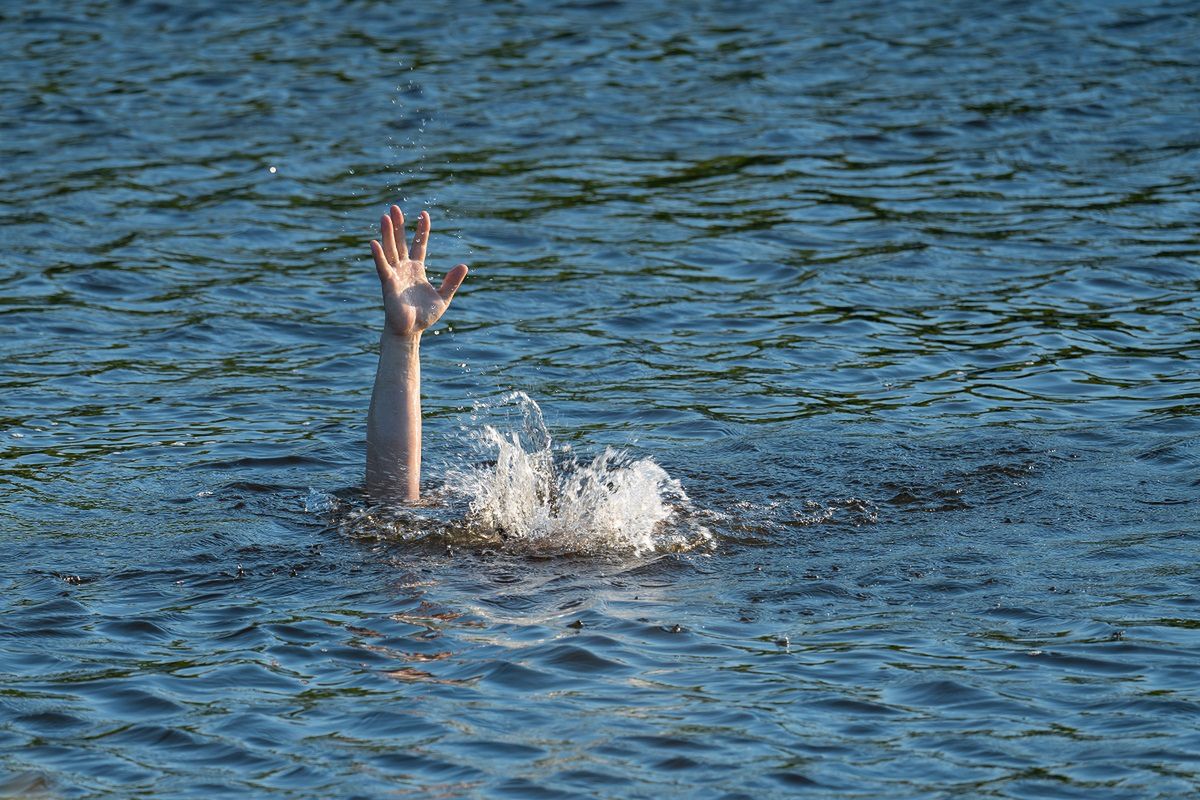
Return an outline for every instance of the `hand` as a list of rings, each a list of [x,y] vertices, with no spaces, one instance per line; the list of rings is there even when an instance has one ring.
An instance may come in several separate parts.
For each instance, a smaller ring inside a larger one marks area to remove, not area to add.
[[[427,212],[422,211],[419,216],[416,233],[410,250],[406,241],[404,217],[400,207],[392,205],[389,214],[381,218],[381,243],[371,240],[371,247],[381,284],[385,309],[385,331],[399,337],[414,338],[440,318],[469,271],[465,264],[459,264],[447,273],[439,288],[434,288],[427,278],[424,263],[430,230],[430,218]]]

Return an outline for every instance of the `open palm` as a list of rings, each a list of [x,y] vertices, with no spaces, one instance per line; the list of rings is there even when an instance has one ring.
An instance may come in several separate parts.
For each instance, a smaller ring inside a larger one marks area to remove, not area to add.
[[[443,314],[468,272],[467,266],[461,263],[449,271],[437,289],[428,280],[424,264],[430,231],[430,218],[427,212],[422,211],[419,216],[415,235],[410,249],[406,240],[404,216],[400,208],[393,204],[389,213],[381,218],[381,235],[382,243],[372,240],[371,247],[381,284],[385,309],[386,329],[389,333],[402,337],[414,337],[437,321]]]

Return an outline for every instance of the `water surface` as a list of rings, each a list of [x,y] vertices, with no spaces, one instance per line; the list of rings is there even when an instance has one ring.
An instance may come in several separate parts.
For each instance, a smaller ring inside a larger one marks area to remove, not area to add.
[[[36,1],[0,10],[0,774],[0,795],[61,797],[822,797],[1183,798],[1200,790],[1198,541],[1200,350],[1200,12],[1190,2],[880,3],[456,3],[453,10],[382,2],[56,4]],[[704,527],[712,541],[689,549],[555,553],[454,538],[454,503],[400,530],[361,524],[364,426],[381,312],[366,240],[390,200],[434,214],[433,273],[465,260],[473,269],[438,335],[425,337],[426,486],[438,498],[453,471],[489,463],[471,444],[500,397],[519,389],[540,403],[550,435],[585,463],[610,446],[659,464],[688,494],[671,524]]]

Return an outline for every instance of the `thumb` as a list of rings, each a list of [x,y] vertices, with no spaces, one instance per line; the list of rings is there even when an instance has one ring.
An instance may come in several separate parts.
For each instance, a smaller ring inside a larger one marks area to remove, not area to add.
[[[468,272],[468,267],[464,264],[459,264],[450,270],[446,275],[438,291],[443,300],[448,304],[464,280]]]

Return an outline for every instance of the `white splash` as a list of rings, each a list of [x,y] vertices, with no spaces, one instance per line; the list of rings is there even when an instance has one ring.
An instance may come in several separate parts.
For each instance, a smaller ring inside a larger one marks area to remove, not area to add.
[[[690,503],[681,485],[650,458],[637,459],[609,447],[589,462],[570,457],[568,448],[559,448],[557,456],[538,405],[524,393],[512,392],[491,405],[478,405],[473,418],[518,410],[522,417],[521,429],[502,432],[491,424],[468,432],[475,446],[495,461],[486,465],[447,470],[446,493],[469,498],[466,523],[481,537],[502,539],[506,546],[539,551],[585,553],[618,552],[637,554],[694,548],[711,540],[708,530],[685,519]]]

